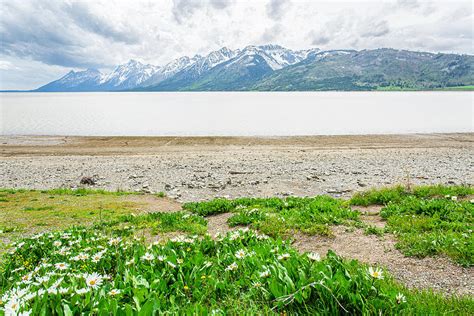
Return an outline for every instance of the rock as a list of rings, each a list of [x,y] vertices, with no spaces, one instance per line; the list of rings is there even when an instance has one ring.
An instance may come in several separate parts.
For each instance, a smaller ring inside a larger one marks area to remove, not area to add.
[[[230,169],[229,174],[234,175],[250,174],[253,174],[253,172],[241,171],[235,171],[231,170]]]
[[[80,184],[87,185],[94,185],[96,184],[96,180],[92,177],[85,176],[81,178],[80,183]]]

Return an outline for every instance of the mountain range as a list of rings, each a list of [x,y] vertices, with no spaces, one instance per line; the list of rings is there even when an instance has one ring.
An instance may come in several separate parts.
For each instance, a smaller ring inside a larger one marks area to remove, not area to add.
[[[417,90],[429,90],[463,86],[471,90],[474,85],[474,55],[465,55],[419,52],[385,48],[370,50],[331,50],[325,51],[315,48],[304,50],[291,50],[278,45],[262,45],[233,50],[224,47],[205,56],[197,55],[193,57],[183,56],[162,66],[147,64],[132,60],[125,64],[119,65],[110,73],[104,74],[94,68],[81,71],[71,71],[61,78],[38,88],[34,91],[46,92],[87,91],[252,91],[269,91],[382,90],[402,89]]]

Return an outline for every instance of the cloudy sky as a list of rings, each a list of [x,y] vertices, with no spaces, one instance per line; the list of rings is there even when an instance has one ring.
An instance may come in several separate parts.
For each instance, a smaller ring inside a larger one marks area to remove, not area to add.
[[[164,64],[175,58],[185,55],[204,54],[222,47],[239,48],[252,44],[274,43],[293,49],[316,47],[323,49],[366,49],[384,47],[437,52],[450,52],[474,54],[473,41],[473,11],[471,1],[446,0],[442,1],[405,0],[391,1],[362,1],[234,0],[79,0],[0,0],[0,89],[31,89],[62,76],[71,69],[81,69],[92,67],[105,71],[132,58],[152,64]]]

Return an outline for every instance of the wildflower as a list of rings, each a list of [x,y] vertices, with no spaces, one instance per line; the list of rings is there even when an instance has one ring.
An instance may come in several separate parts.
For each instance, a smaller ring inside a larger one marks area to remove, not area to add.
[[[84,252],[80,253],[79,254],[72,258],[72,260],[77,261],[84,261],[88,259],[89,257],[90,256],[86,253],[82,253]]]
[[[133,258],[130,260],[125,262],[125,265],[128,266],[134,264],[135,262],[134,258]]]
[[[398,304],[404,303],[406,302],[406,298],[405,295],[401,294],[403,293],[398,293],[396,296],[397,305]]]
[[[378,268],[373,269],[372,267],[369,267],[368,272],[371,277],[375,279],[383,279],[383,277],[382,270]]]
[[[92,256],[92,260],[91,261],[95,263],[99,262],[101,259],[103,254],[101,253],[103,252],[98,252],[100,253],[97,253]]]
[[[178,257],[177,262],[178,264],[182,264],[184,262],[183,259],[179,258]]]
[[[245,258],[246,254],[244,250],[242,249],[238,250],[235,254],[235,255],[237,259],[241,259]]]
[[[62,263],[57,263],[54,265],[56,269],[60,270],[64,270],[68,269],[69,265],[65,263],[64,263],[60,262]]]
[[[148,253],[145,253],[141,258],[142,260],[151,261],[155,259],[153,258],[155,258],[153,254],[146,252]]]
[[[277,257],[279,261],[280,260],[281,262],[281,260],[285,260],[289,258],[290,258],[290,254],[286,253],[285,253],[281,255],[280,255]]]
[[[453,201],[457,201],[457,196],[452,196],[451,199]]]
[[[259,240],[265,240],[269,238],[270,237],[264,234],[260,235],[258,233],[256,237],[258,241]]]
[[[470,202],[472,204],[474,204],[474,199],[471,199]]]
[[[24,311],[17,314],[19,316],[30,316],[32,312],[31,310],[27,311]]]
[[[31,278],[32,274],[30,273],[28,274],[27,274],[21,277],[22,283],[27,284],[31,283]]]
[[[238,231],[234,231],[236,232],[232,232],[229,237],[230,240],[235,240],[240,237],[240,235]]]
[[[167,259],[165,258],[167,257],[159,255],[157,258],[157,259],[162,262]]]
[[[121,238],[119,237],[115,238],[111,238],[109,241],[109,245],[113,246],[117,246],[121,241]]]
[[[58,290],[57,287],[51,286],[51,287],[47,289],[47,293],[50,294],[58,294]]]
[[[119,294],[120,294],[120,290],[118,289],[113,289],[109,291],[109,295],[111,296],[115,296]]]
[[[62,247],[58,252],[58,254],[63,255],[69,255],[70,253],[69,251],[70,249],[66,247]]]
[[[61,294],[65,294],[69,293],[69,289],[68,288],[60,287],[62,288],[58,288],[58,292]]]
[[[238,265],[234,262],[232,264],[225,268],[227,269],[224,270],[229,271],[233,271],[238,269]]]
[[[190,288],[186,285],[184,285],[183,289],[186,291],[190,290],[188,289]]]
[[[261,278],[266,278],[270,277],[271,274],[270,271],[266,270],[260,273],[260,275]]]
[[[102,276],[94,272],[95,273],[89,274],[85,274],[84,277],[88,286],[95,289],[96,288],[102,284],[103,280]]]
[[[58,240],[53,242],[53,246],[58,247],[60,247],[62,244],[62,242]]]
[[[89,289],[87,288],[83,288],[81,289],[77,289],[76,292],[78,295],[83,295],[89,292]]]
[[[169,261],[167,261],[168,265],[173,268],[176,268],[176,265]]]
[[[263,285],[259,282],[255,282],[254,281],[253,286],[257,288],[262,286]]]
[[[321,257],[320,257],[319,253],[308,253],[308,255],[307,255],[310,260],[317,261],[321,261]]]
[[[18,311],[20,307],[20,301],[16,298],[12,298],[11,300],[6,303],[4,307],[4,311],[5,315],[17,315]]]
[[[47,283],[50,279],[50,277],[46,276],[42,277],[37,277],[36,280],[38,282],[41,284]]]

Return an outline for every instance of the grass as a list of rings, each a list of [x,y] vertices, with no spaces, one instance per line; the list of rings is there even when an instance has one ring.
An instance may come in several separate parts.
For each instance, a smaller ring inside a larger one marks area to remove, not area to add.
[[[67,228],[73,225],[91,225],[95,223],[113,220],[125,215],[146,213],[148,206],[146,201],[141,202],[136,193],[126,192],[112,192],[100,190],[79,189],[75,190],[69,189],[59,189],[39,191],[35,190],[9,189],[0,189],[0,232],[0,251],[6,246],[1,243],[7,243],[21,237],[25,234],[30,235],[47,230]]]
[[[400,186],[382,188],[378,189],[374,188],[366,191],[354,194],[352,198],[348,201],[350,205],[364,206],[373,205],[384,205],[390,202],[394,203],[399,202],[410,196],[426,199],[426,198],[441,197],[448,195],[461,197],[474,194],[474,187],[464,186],[445,186],[441,185],[423,186],[418,186],[408,189],[406,187],[399,185]]]
[[[446,256],[460,264],[469,267],[474,265],[474,237],[472,233],[474,229],[474,204],[470,201],[460,199],[474,194],[474,188],[466,186],[438,186],[420,186],[410,189],[400,186],[370,190],[356,194],[348,201],[352,205],[384,205],[380,214],[387,222],[386,230],[396,235],[398,240],[396,247],[403,253],[408,256],[422,257],[439,255]],[[380,234],[372,228],[366,228],[366,234]]]
[[[289,197],[285,199],[273,198],[264,199],[260,198],[248,199],[250,198],[244,198],[233,200],[217,199],[207,202],[187,203],[183,205],[183,208],[199,215],[210,215],[228,212],[234,212],[233,216],[229,218],[228,222],[230,226],[247,225],[271,236],[288,236],[297,231],[311,235],[331,235],[330,225],[350,224],[355,221],[359,221],[359,213],[350,209],[343,201],[326,196],[319,196],[312,198],[307,198]]]
[[[398,203],[390,203],[381,210],[381,216],[387,220],[388,229],[396,234],[398,239],[397,248],[401,250],[405,255],[422,257],[436,255],[444,255],[465,266],[474,266],[474,236],[472,232],[474,228],[474,204],[469,201],[454,201],[449,198],[430,199],[426,200],[411,196]]]
[[[12,307],[18,306],[15,312],[29,311],[34,315],[77,315],[81,314],[116,315],[195,314],[203,315],[280,314],[340,315],[344,314],[383,315],[395,314],[414,315],[438,314],[469,315],[474,309],[474,300],[470,297],[447,297],[429,292],[410,290],[397,283],[389,274],[377,267],[370,267],[355,261],[343,260],[331,251],[323,261],[313,254],[300,254],[287,242],[248,231],[231,232],[217,240],[206,237],[181,237],[157,244],[148,244],[135,238],[134,228],[118,229],[103,226],[103,231],[96,228],[78,228],[35,236],[16,243],[0,267],[0,305],[7,311]],[[200,224],[199,216],[186,218],[182,216],[171,219],[174,224],[186,226],[188,220]],[[143,219],[138,217],[127,219],[138,225]],[[155,215],[161,219],[167,215]]]
[[[98,228],[118,229],[119,230],[125,227],[132,228],[137,231],[144,230],[150,230],[153,235],[161,233],[178,232],[183,232],[191,234],[204,235],[207,231],[207,222],[203,217],[185,212],[171,212],[169,213],[157,212],[139,216],[133,215],[129,215],[121,216],[113,221],[98,223],[93,227]]]
[[[0,190],[0,235],[16,241],[0,262],[0,313],[16,302],[20,303],[18,312],[29,311],[33,314],[77,315],[82,314],[111,315],[196,314],[204,315],[271,314],[349,314],[382,315],[396,314],[411,315],[472,315],[474,301],[472,297],[445,296],[427,291],[410,290],[398,283],[383,269],[371,267],[354,260],[344,260],[331,251],[322,261],[316,254],[301,254],[283,239],[297,233],[331,235],[330,225],[348,225],[379,237],[388,231],[398,237],[397,247],[406,255],[422,257],[436,255],[447,256],[462,265],[472,266],[474,249],[473,229],[474,204],[461,198],[472,195],[474,188],[461,186],[421,186],[408,190],[402,187],[374,189],[356,195],[349,201],[323,196],[311,198],[245,198],[233,200],[218,199],[206,202],[184,204],[185,211],[166,213],[147,213],[139,211],[142,204],[125,192],[115,192],[59,190],[38,191],[22,190]],[[207,221],[203,216],[225,213],[233,212],[228,221],[231,226],[246,225],[259,231],[240,230],[212,240],[207,234]],[[358,211],[350,210],[350,205],[367,205],[382,204],[381,216],[388,221],[385,229],[361,223]],[[372,273],[375,269],[383,278]],[[68,228],[79,224],[88,226]]]

